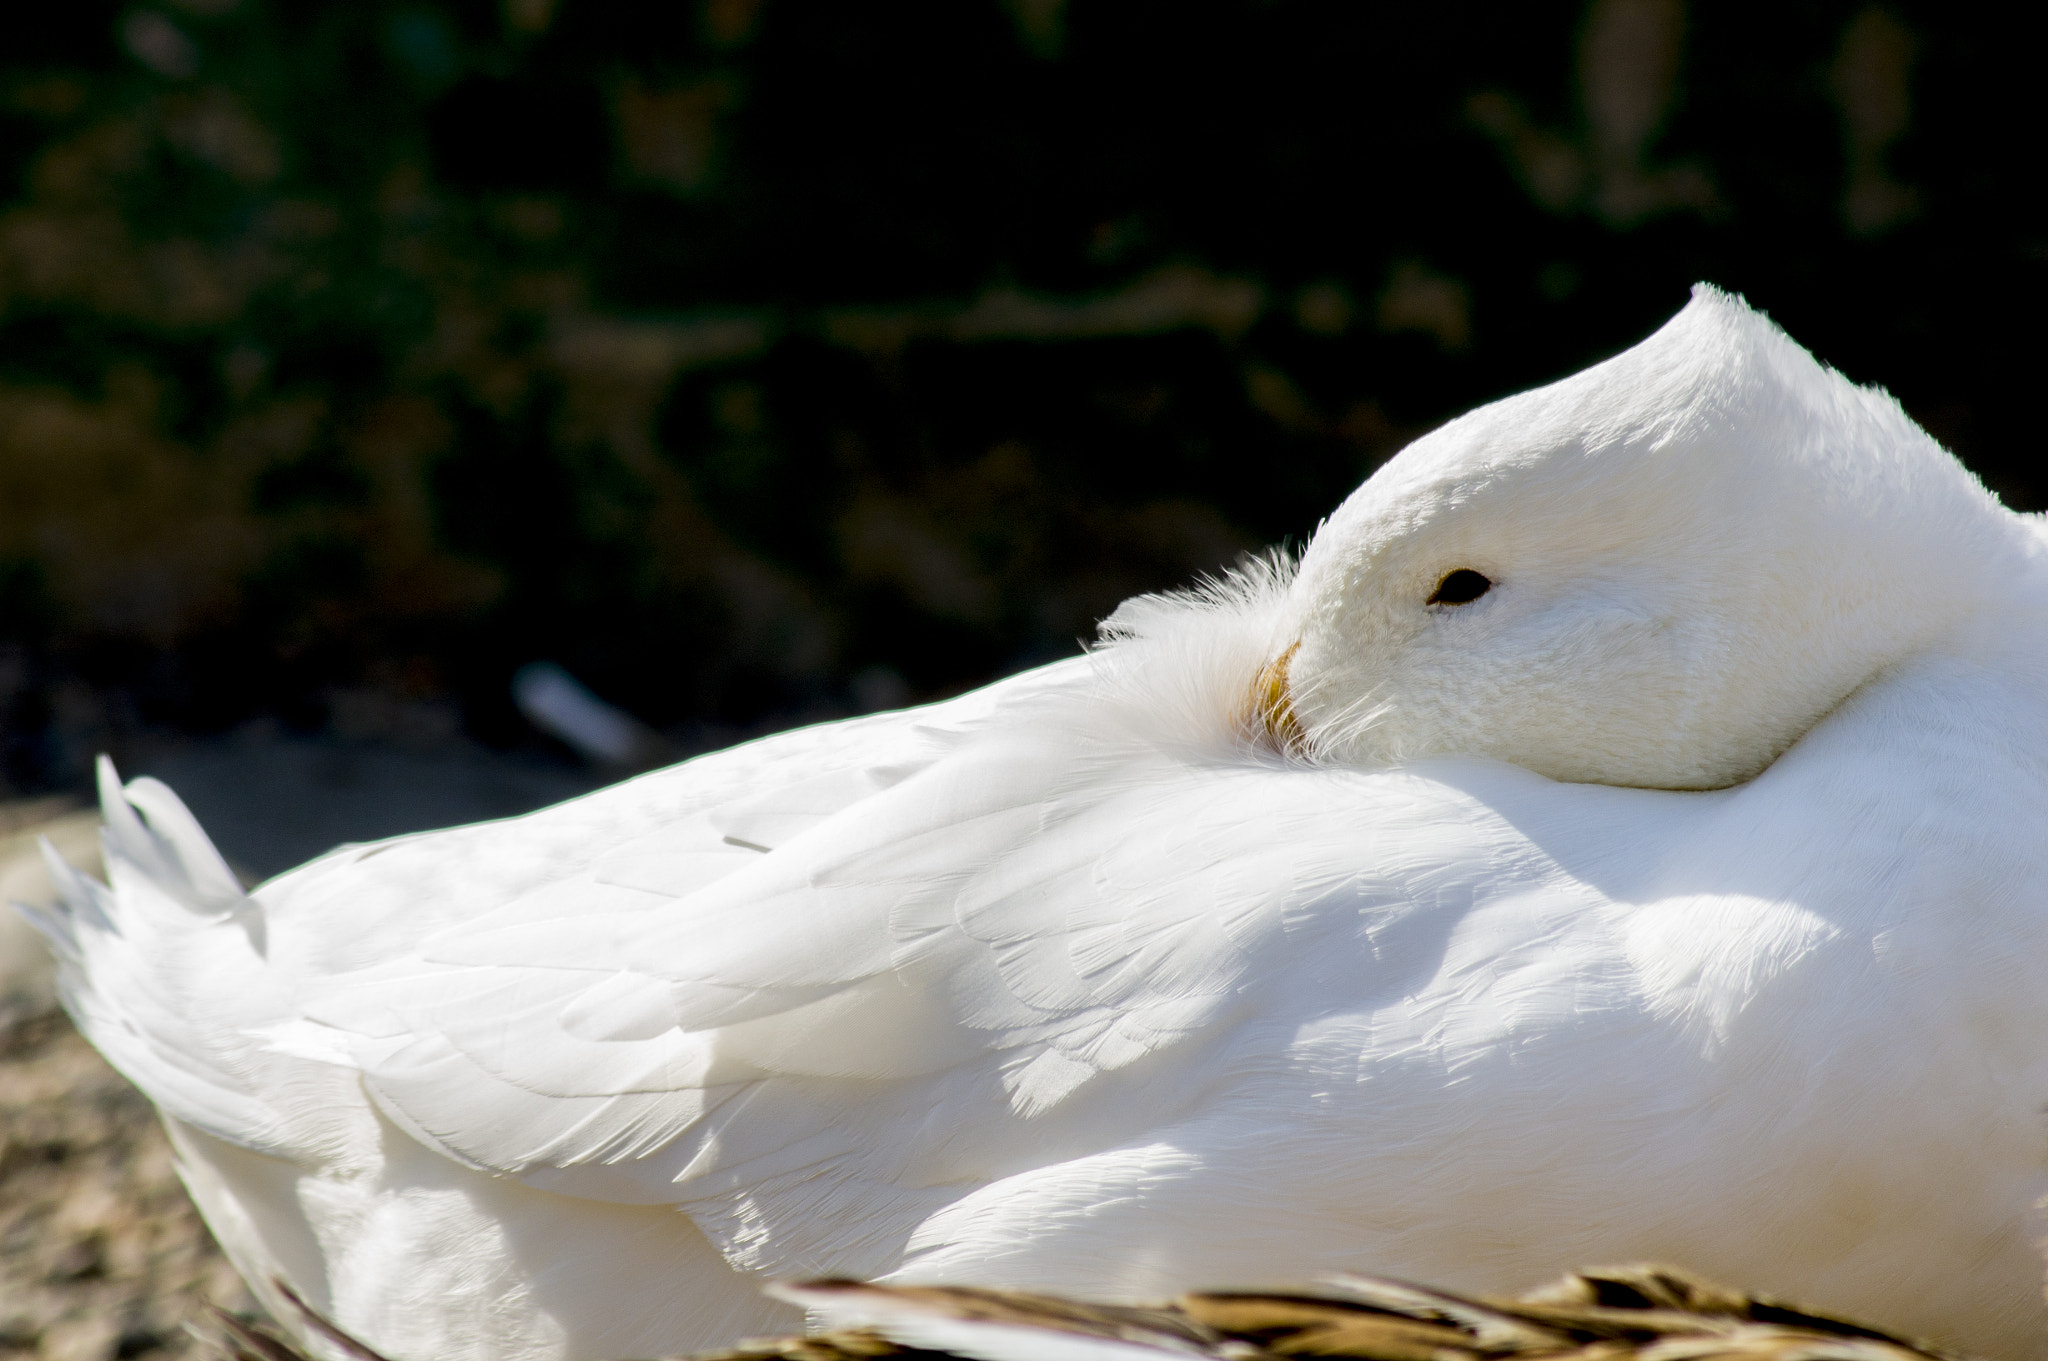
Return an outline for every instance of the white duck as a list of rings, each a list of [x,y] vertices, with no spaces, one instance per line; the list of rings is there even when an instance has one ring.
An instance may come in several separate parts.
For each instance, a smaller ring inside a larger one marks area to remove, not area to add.
[[[49,922],[79,1024],[163,1110],[195,1199],[258,1290],[282,1279],[344,1329],[400,1361],[542,1361],[684,1352],[795,1321],[756,1291],[761,1278],[832,1274],[1137,1296],[1348,1267],[1481,1289],[1514,1286],[1570,1260],[1663,1259],[2011,1359],[2045,1350],[2034,1205],[2048,1190],[2048,556],[2037,522],[2007,512],[1881,392],[1851,386],[1734,298],[1703,288],[1671,324],[1610,362],[1455,420],[1391,460],[1323,526],[1299,563],[1119,610],[1099,650],[933,707],[811,728],[713,755],[520,819],[340,849],[245,896],[182,805],[155,781],[103,785],[110,888],[67,874],[68,910]]]

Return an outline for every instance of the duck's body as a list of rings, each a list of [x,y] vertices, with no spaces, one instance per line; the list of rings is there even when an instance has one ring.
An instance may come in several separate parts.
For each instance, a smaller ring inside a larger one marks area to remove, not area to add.
[[[1785,681],[1728,672],[1772,651],[1735,622],[1694,635],[1684,615],[1739,607],[1626,600],[1627,573],[1584,596],[1503,549],[1485,568],[1492,605],[1433,599],[1421,625],[1375,623],[1345,593],[1400,576],[1383,543],[1199,599],[1140,607],[1113,646],[931,708],[809,729],[703,758],[526,818],[339,851],[243,897],[176,801],[150,782],[106,790],[111,891],[74,879],[61,939],[71,1004],[89,1036],[164,1109],[206,1216],[253,1282],[281,1278],[345,1330],[400,1361],[585,1358],[698,1350],[791,1322],[756,1293],[759,1278],[835,1274],[1133,1296],[1346,1267],[1492,1290],[1572,1260],[1660,1258],[2001,1357],[2044,1351],[2034,1204],[2048,1193],[2048,555],[2034,526],[2001,510],[1934,448],[1928,504],[1874,516],[1902,528],[1855,572],[1903,572],[1899,588],[1820,583],[1854,627],[1791,617]],[[1589,649],[1587,692],[1684,705],[1589,756],[1560,700],[1536,736],[1484,670],[1569,608],[1543,646]],[[1338,698],[1359,655],[1471,630],[1473,662],[1426,692],[1478,695],[1470,742],[1399,687]],[[1689,324],[1799,353],[1740,305],[1708,296]],[[1739,571],[1727,599],[1771,605]],[[1721,734],[1730,706],[1766,716]]]

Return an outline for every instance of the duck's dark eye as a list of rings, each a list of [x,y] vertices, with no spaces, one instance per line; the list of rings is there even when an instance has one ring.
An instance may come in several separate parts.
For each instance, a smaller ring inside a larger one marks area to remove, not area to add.
[[[1456,569],[1444,576],[1426,603],[1433,605],[1462,605],[1477,599],[1487,593],[1493,584],[1491,580],[1480,572],[1469,569]]]

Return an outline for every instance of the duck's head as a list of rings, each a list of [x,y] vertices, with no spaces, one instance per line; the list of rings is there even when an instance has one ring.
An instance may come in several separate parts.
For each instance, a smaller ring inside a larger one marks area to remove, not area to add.
[[[1701,285],[1684,311],[1637,347],[1569,379],[1483,407],[1425,436],[1382,467],[1315,534],[1288,591],[1273,652],[1249,705],[1274,742],[1331,762],[1372,763],[1448,754],[1491,756],[1558,779],[1677,789],[1722,787],[1754,776],[1862,683],[1940,638],[1999,592],[2013,560],[2017,521],[1881,391],[1856,387],[1820,364],[1742,300]]]

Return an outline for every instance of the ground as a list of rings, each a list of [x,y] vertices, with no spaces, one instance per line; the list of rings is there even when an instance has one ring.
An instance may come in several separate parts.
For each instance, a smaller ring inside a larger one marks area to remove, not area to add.
[[[183,1361],[220,1355],[187,1328],[210,1331],[207,1302],[235,1311],[253,1311],[253,1300],[204,1227],[177,1178],[168,1142],[148,1103],[101,1059],[60,1012],[46,1010],[0,1029],[0,1358],[37,1357],[45,1361]]]

